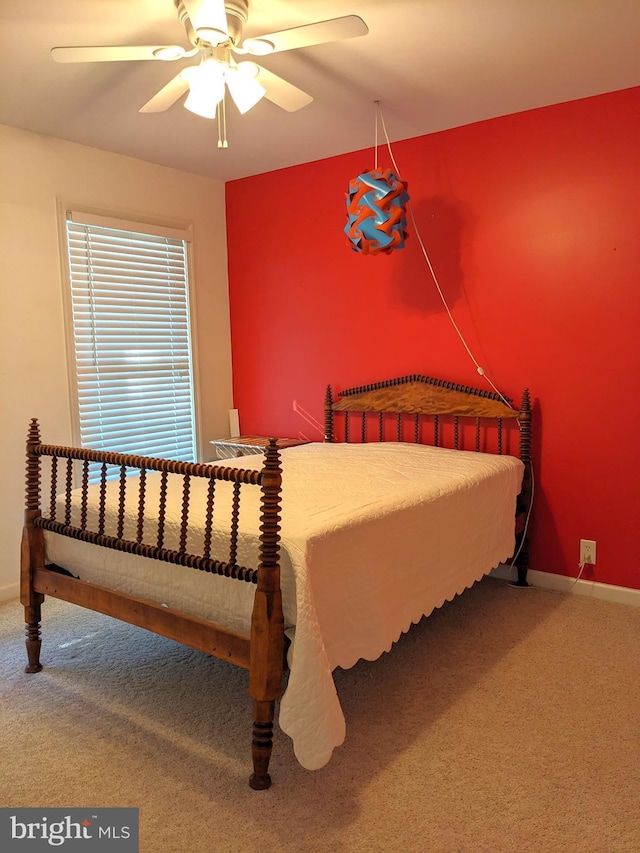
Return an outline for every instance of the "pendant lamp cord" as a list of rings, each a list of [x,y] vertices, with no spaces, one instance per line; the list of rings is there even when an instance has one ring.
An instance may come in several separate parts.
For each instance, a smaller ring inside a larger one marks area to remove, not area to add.
[[[410,202],[407,205],[413,227],[423,255],[430,271],[435,286],[452,325],[467,353],[474,364],[479,375],[483,376],[507,406],[514,408],[487,375],[473,354],[454,318],[445,297],[421,236]],[[379,117],[392,163],[399,179],[402,180],[391,146],[379,100],[375,101],[376,107],[376,120]],[[377,167],[377,120],[376,121],[376,169]]]
[[[510,402],[499,390],[477,361],[457,324],[449,307],[421,236],[418,227],[410,202],[407,206],[414,230],[423,255],[429,268],[432,278],[450,321],[467,353],[474,364],[479,375],[484,377],[504,403],[510,408],[514,408]],[[376,109],[375,154],[375,165],[378,169],[377,152],[378,146],[377,131],[379,118],[382,127],[390,157],[398,179],[402,180],[399,169],[394,157],[379,101],[375,101]],[[531,463],[530,467],[531,483],[531,499],[520,544],[512,560],[514,564],[519,556],[525,541],[533,505],[535,490],[535,480],[533,466]],[[517,421],[518,428],[521,429],[520,421]]]
[[[377,170],[378,168],[378,125],[380,117],[380,103],[377,99],[374,103],[375,105],[374,135],[374,169]]]

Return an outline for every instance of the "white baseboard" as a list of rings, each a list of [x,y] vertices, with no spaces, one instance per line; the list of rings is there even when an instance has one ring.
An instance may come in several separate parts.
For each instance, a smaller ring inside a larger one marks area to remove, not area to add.
[[[17,581],[16,583],[3,586],[0,587],[0,602],[9,601],[15,599],[19,597],[19,584]]]
[[[634,606],[640,606],[640,590],[584,580],[577,580],[571,577],[533,570],[528,570],[527,579],[530,584],[535,587],[572,594],[587,596]],[[515,568],[502,564],[491,571],[491,576],[503,579],[515,578],[516,574]]]

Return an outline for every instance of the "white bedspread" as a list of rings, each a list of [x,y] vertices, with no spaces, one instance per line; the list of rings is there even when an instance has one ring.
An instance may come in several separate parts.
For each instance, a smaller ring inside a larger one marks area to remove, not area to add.
[[[404,443],[334,444],[317,443],[287,449],[282,452],[283,482],[282,488],[281,559],[285,624],[292,643],[289,652],[290,675],[280,706],[279,726],[292,738],[297,759],[307,769],[321,768],[345,737],[345,722],[331,674],[336,667],[350,668],[361,658],[372,660],[389,650],[399,636],[431,611],[464,590],[514,553],[514,504],[522,482],[523,464],[513,457],[449,450]],[[95,546],[46,532],[48,559],[87,580],[158,601],[178,610],[198,614],[248,634],[254,586]],[[238,563],[257,566],[255,535],[259,510],[259,488],[243,486]],[[168,503],[166,547],[175,547],[180,524],[181,494],[175,487]],[[190,528],[205,514],[204,483],[192,480]],[[229,483],[217,483],[216,518],[222,519],[229,500]],[[232,460],[236,467],[260,468],[264,457],[254,455]],[[110,484],[109,508],[117,508],[117,483]],[[226,560],[226,554],[216,552],[224,538],[214,536],[213,556]],[[148,476],[148,492],[158,489],[159,474]],[[197,536],[189,540],[188,547],[198,548]],[[127,485],[128,492],[137,488],[135,479]],[[131,518],[124,536],[132,535]]]

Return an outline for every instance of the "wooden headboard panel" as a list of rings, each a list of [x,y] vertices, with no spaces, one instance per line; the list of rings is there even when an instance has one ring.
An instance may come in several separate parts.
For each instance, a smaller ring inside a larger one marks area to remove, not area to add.
[[[414,424],[413,441],[420,442],[421,416],[429,417],[434,423],[434,444],[439,445],[439,418],[447,417],[453,420],[455,449],[460,449],[460,420],[474,419],[477,450],[483,419],[494,421],[498,434],[497,452],[502,452],[502,421],[516,421],[520,429],[520,457],[524,463],[530,460],[530,427],[531,411],[528,389],[524,391],[521,409],[512,408],[510,400],[494,393],[415,374],[407,376],[343,390],[334,401],[331,386],[328,386],[325,399],[325,441],[335,441],[335,418],[339,412],[344,418],[345,440],[358,440],[350,431],[351,413],[358,415],[356,429],[359,425],[360,440],[366,440],[368,413],[375,413],[378,417],[378,440],[384,440],[384,414],[395,413],[397,425],[396,440],[405,440],[403,428],[407,415]]]

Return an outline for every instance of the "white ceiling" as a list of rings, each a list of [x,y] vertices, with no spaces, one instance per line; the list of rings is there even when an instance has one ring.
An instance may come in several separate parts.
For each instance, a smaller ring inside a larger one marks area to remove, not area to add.
[[[177,103],[167,113],[141,114],[137,110],[193,58],[173,63],[145,61],[63,65],[52,62],[49,51],[52,46],[89,45],[188,44],[172,0],[0,0],[0,123],[38,132],[223,180],[229,180],[374,146],[375,101],[379,99],[389,136],[394,141],[533,108],[640,85],[640,0],[252,0],[245,36],[259,35],[348,14],[360,15],[370,28],[367,36],[271,55],[259,63],[314,96],[314,102],[297,112],[287,113],[265,99],[243,117],[230,104],[227,121],[229,149],[218,150],[216,123],[192,114]]]

